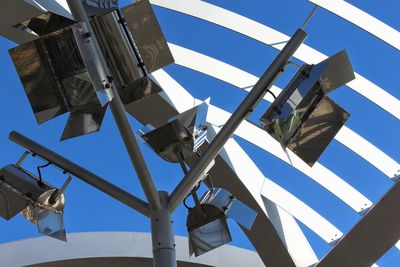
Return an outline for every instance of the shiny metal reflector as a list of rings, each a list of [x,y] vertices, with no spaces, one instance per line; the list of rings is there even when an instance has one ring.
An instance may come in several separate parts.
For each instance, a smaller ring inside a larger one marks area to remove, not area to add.
[[[150,3],[148,0],[144,0],[140,1],[137,1],[121,9],[122,12],[128,27],[138,48],[145,65],[149,73],[151,73],[174,62],[172,54],[165,39]]]
[[[217,207],[225,213],[226,217],[234,219],[238,223],[250,231],[255,221],[258,213],[239,200],[232,194],[228,191],[222,188],[211,188],[204,194],[200,201],[201,204],[208,204]]]
[[[325,95],[331,91],[355,78],[346,51],[342,51],[316,65],[303,65],[285,88],[279,95],[260,119],[261,126],[276,139],[280,142],[283,148],[289,148],[309,165],[313,165],[343,125],[350,115]]]
[[[150,131],[143,131],[142,137],[153,150],[161,157],[165,160],[171,162],[176,163],[187,158],[192,155],[195,150],[206,140],[206,123],[205,121],[208,108],[208,104],[205,102],[202,104],[184,112],[170,119],[170,122],[162,126]]]
[[[223,211],[213,205],[205,204],[201,205],[202,213],[196,208],[190,209],[187,219],[187,225],[189,236],[189,242],[192,250],[196,257],[232,241],[231,235]]]

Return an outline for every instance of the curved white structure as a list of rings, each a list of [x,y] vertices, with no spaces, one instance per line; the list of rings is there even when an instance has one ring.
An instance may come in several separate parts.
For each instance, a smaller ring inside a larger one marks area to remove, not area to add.
[[[397,49],[400,50],[400,32],[381,21],[360,9],[342,0],[308,0],[311,2],[323,8],[344,19],[366,31],[376,37]]]
[[[95,266],[99,267],[118,266],[122,267],[135,266],[152,266],[152,256],[151,235],[147,233],[123,232],[92,232],[90,233],[77,233],[67,234],[68,242],[67,243],[46,237],[35,238],[0,244],[0,258],[2,267],[38,266],[47,267],[72,266]],[[260,258],[255,252],[227,245],[219,248],[199,258],[189,257],[188,240],[184,237],[175,237],[177,252],[177,259],[182,266],[191,267],[215,266],[228,267],[241,267],[248,264],[250,266],[259,267],[264,266]]]
[[[227,10],[205,2],[196,0],[152,0],[151,3],[166,8],[192,16],[218,25],[237,32],[280,50],[281,50],[290,37],[276,30],[245,17]],[[346,84],[355,91],[388,112],[396,118],[400,120],[400,101],[381,88],[359,74],[355,73],[356,79]],[[327,58],[327,56],[316,50],[306,45],[302,45],[294,55],[298,59],[309,64],[315,64]]]

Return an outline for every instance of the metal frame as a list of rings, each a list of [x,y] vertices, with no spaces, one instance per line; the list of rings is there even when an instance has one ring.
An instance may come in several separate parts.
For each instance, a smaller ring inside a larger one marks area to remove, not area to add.
[[[207,157],[203,157],[199,162],[201,164],[196,164],[193,168],[193,174],[189,173],[184,179],[180,185],[183,185],[182,189],[176,188],[171,196],[169,205],[166,200],[168,196],[163,193],[159,194],[156,190],[144,160],[132,131],[123,106],[117,93],[115,93],[115,88],[113,88],[114,94],[117,96],[110,103],[111,109],[127,149],[129,155],[138,175],[146,196],[149,202],[149,204],[139,199],[120,189],[115,187],[110,190],[104,189],[110,186],[106,181],[75,164],[71,162],[67,163],[66,167],[71,169],[82,176],[81,178],[101,190],[112,196],[116,194],[123,194],[123,200],[116,198],[125,204],[147,216],[151,216],[153,218],[163,218],[164,223],[152,223],[152,229],[159,229],[159,233],[162,232],[171,233],[163,235],[153,235],[153,242],[155,248],[160,243],[154,243],[157,237],[164,242],[169,244],[165,250],[163,246],[160,251],[169,251],[164,259],[163,253],[160,253],[160,256],[156,256],[158,249],[155,249],[154,254],[155,262],[167,262],[170,260],[171,264],[167,266],[174,266],[172,262],[177,263],[173,260],[175,253],[171,253],[174,249],[170,237],[173,235],[171,226],[167,226],[167,222],[170,221],[171,212],[176,206],[179,201],[186,192],[193,184],[196,180],[194,178],[204,171],[204,170],[208,165],[209,161],[215,158],[224,143],[228,141],[238,125],[253,107],[252,102],[257,103],[263,96],[254,96],[246,98],[247,99],[254,98],[247,103],[242,103],[240,107],[228,121],[227,123],[223,117],[230,114],[216,109],[219,116],[214,116],[213,120],[223,123],[217,125],[224,125],[221,130],[222,134],[218,134],[214,142],[211,143],[206,151]],[[84,21],[87,19],[82,8],[80,8],[78,3],[79,1],[67,0],[70,4],[75,18],[79,18]],[[362,143],[367,146],[369,145],[369,149],[374,148],[383,155],[387,157],[387,162],[393,160],[377,148],[364,139],[363,139],[349,129],[348,128],[346,134],[353,134],[352,137],[358,139],[359,143]],[[65,164],[65,159],[51,151],[46,151],[50,157],[59,161],[59,164]],[[395,103],[399,101],[378,87],[374,85],[377,89],[381,90],[381,96],[385,96],[387,97],[385,101],[389,99],[389,102]],[[22,143],[26,141],[22,141],[24,138],[14,133],[9,136]],[[99,52],[98,59],[98,66],[104,66],[104,60],[102,60],[102,56]],[[367,155],[366,150],[357,152],[353,149],[351,149],[362,157],[362,154]],[[358,81],[364,79],[364,83],[368,84],[371,82],[358,75]],[[379,168],[379,169],[389,176],[387,167],[385,167],[385,171],[383,171],[384,167]],[[365,198],[354,189],[355,193],[361,195],[356,197],[366,200]],[[376,159],[367,160],[376,167],[373,162],[377,162]],[[279,45],[275,45],[275,48],[281,49],[281,44]],[[288,220],[295,220],[289,214]],[[278,90],[280,89],[275,87],[271,90]],[[163,2],[162,0],[158,1],[156,0],[152,2]],[[343,181],[342,187],[347,184]],[[391,162],[393,168],[395,162]],[[272,75],[269,80],[273,81]],[[362,207],[359,212],[366,208]],[[305,168],[300,166],[299,169],[303,169]],[[398,117],[398,115],[391,113],[393,115]],[[315,52],[313,56],[317,56]],[[42,149],[37,147],[34,149]],[[264,193],[270,195],[272,193]],[[282,208],[281,212],[285,212]],[[193,99],[194,103],[197,100]],[[175,100],[173,105],[176,105]],[[169,206],[169,211],[166,207]],[[298,51],[301,52],[302,48]],[[263,203],[267,206],[266,202]],[[250,73],[248,77],[251,77]],[[238,130],[240,132],[240,126]],[[173,0],[169,2],[174,2]]]
[[[135,169],[149,204],[152,225],[153,259],[154,266],[176,266],[176,256],[172,225],[171,214],[203,176],[202,174],[217,155],[239,125],[250,113],[271,87],[276,79],[284,70],[289,60],[307,36],[303,30],[299,29],[272,63],[263,76],[257,83],[225,125],[210,144],[202,156],[185,176],[172,193],[170,197],[164,192],[160,196],[157,191],[134,135],[119,95],[113,83],[109,82],[112,94],[108,93],[110,101],[109,105],[132,163]],[[27,149],[79,177],[116,198],[120,198],[118,194],[122,193],[126,197],[130,198],[130,206],[146,215],[149,210],[144,202],[133,196],[128,196],[121,190],[115,187],[113,193],[109,189],[110,184],[57,154],[43,147],[16,132],[10,134],[10,139],[23,146]],[[104,82],[109,75],[104,57],[100,49],[86,13],[80,0],[67,0],[68,5],[75,20],[80,21],[85,24],[94,48],[92,58]],[[291,259],[283,260],[282,256],[280,262],[292,263]]]

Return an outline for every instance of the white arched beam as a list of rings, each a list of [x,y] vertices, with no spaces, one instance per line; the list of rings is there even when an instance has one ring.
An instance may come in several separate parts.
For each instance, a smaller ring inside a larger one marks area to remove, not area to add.
[[[184,67],[203,73],[247,91],[250,91],[253,85],[258,81],[258,77],[211,57],[177,45],[168,43],[175,60],[175,63]],[[400,164],[395,161],[381,150],[344,125],[335,138],[335,139],[357,154],[390,178],[394,179],[397,172],[400,168]],[[276,96],[281,92],[280,88],[273,86],[271,90]],[[270,94],[266,94],[264,99],[272,103],[273,99]]]
[[[357,26],[383,41],[392,46],[398,50],[400,50],[400,32],[381,21],[360,9],[342,0],[308,0],[318,6],[319,6],[344,19]]]
[[[150,3],[179,12],[210,22],[247,36],[277,49],[281,50],[290,37],[276,30],[254,21],[248,18],[208,3],[197,0],[151,0]],[[385,110],[396,118],[400,120],[400,101],[384,90],[359,74],[355,73],[356,79],[346,84],[351,88]],[[294,56],[304,62],[311,64],[318,63],[327,58],[327,56],[316,50],[306,45],[302,45],[295,54]]]

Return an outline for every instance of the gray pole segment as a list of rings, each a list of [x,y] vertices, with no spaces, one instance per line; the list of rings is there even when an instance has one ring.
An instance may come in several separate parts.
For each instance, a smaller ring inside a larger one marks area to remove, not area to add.
[[[139,212],[148,217],[150,217],[150,208],[148,204],[142,200],[134,196],[120,188],[94,174],[73,162],[54,152],[30,139],[17,132],[13,131],[8,135],[10,140],[48,161],[58,166],[62,169],[110,196],[129,207]]]
[[[282,73],[288,61],[305,39],[307,35],[303,30],[298,29],[260,79],[255,85],[216,136],[209,145],[199,160],[194,165],[177,186],[172,193],[169,199],[169,208],[171,211],[175,210],[192,189],[201,179],[201,175],[206,169],[211,162],[218,154],[222,148],[243,120],[251,113],[253,109],[266,93],[272,86],[280,73]]]
[[[173,228],[173,223],[170,212],[168,208],[168,192],[159,192],[159,194],[163,207],[162,209],[152,213],[151,218],[152,245],[153,247],[153,267],[177,267],[175,244]]]
[[[118,127],[126,148],[137,174],[145,195],[152,210],[156,210],[161,209],[161,205],[158,193],[137,142],[126,114],[123,104],[115,87],[112,83],[113,100],[109,104],[114,118]],[[86,22],[90,32],[93,33],[86,13],[82,4],[81,0],[67,0],[68,5],[75,19]],[[94,43],[97,51],[94,59],[99,64],[97,64],[99,72],[103,72],[107,73],[108,71],[104,58],[100,50],[95,37],[92,33]]]

